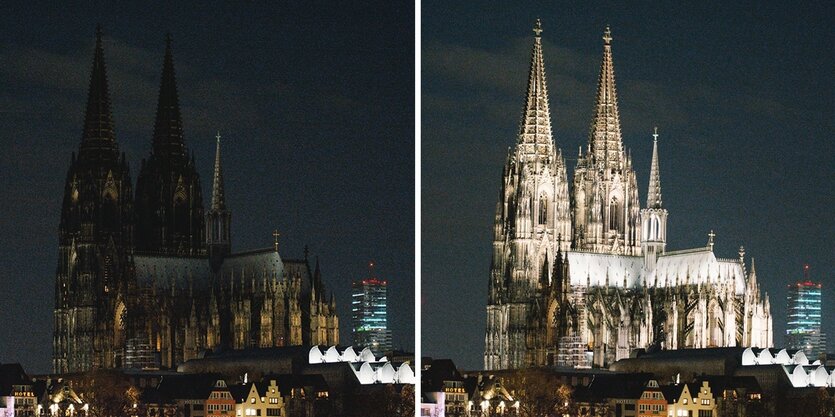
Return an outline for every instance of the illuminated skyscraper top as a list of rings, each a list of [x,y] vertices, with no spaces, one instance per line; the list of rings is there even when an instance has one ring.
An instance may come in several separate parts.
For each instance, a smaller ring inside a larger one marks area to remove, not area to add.
[[[391,332],[387,325],[387,280],[378,279],[374,272],[374,262],[369,262],[369,277],[352,282],[352,334],[354,346],[367,347],[378,355],[392,350]]]
[[[826,339],[822,337],[821,328],[821,306],[822,302],[821,291],[822,283],[812,281],[809,277],[809,265],[804,265],[804,279],[788,286],[787,305],[788,314],[786,332],[786,347],[792,349],[799,349],[804,351],[811,359],[815,358],[820,354],[826,352],[826,347],[823,342]]]

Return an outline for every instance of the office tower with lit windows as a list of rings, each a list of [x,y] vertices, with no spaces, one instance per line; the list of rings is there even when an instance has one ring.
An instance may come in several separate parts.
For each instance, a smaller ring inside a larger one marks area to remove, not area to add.
[[[372,261],[369,265],[369,277],[352,282],[352,334],[354,346],[367,347],[376,353],[384,353],[392,350],[391,333],[387,323],[387,280],[378,279],[374,271],[374,264]]]
[[[787,308],[788,314],[786,332],[786,348],[803,350],[812,361],[821,353],[826,353],[825,338],[821,330],[821,322],[822,284],[809,279],[809,265],[804,265],[804,279],[788,286],[787,297]]]

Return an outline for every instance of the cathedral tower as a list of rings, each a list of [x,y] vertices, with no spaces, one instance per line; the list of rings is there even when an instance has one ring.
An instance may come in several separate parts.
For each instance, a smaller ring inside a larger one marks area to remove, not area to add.
[[[126,335],[127,306],[131,266],[128,260],[131,252],[132,228],[132,191],[129,167],[116,141],[111,111],[101,31],[98,27],[83,132],[77,156],[73,154],[66,179],[59,231],[59,260],[56,279],[54,321],[54,346],[53,367],[55,372],[77,372],[94,368],[118,366]]]
[[[100,28],[97,32],[83,132],[77,153],[73,153],[66,179],[59,231],[59,262],[56,269],[53,348],[53,369],[58,373],[117,368],[173,368],[211,348],[246,348],[339,343],[339,325],[333,296],[328,301],[319,263],[312,273],[305,250],[304,260],[282,259],[276,247],[231,254],[230,212],[225,202],[219,133],[217,138],[211,206],[204,218],[200,180],[184,142],[170,42],[166,46],[151,154],[142,165],[134,194],[128,165],[115,137]]]
[[[201,186],[193,158],[189,156],[183,137],[183,132],[171,46],[170,35],[166,40],[166,46],[153,137],[151,154],[147,160],[143,160],[137,182],[136,201],[136,217],[137,225],[136,248],[137,252],[185,256],[205,253],[204,226],[204,217]]]
[[[645,262],[643,267],[647,270],[654,270],[658,256],[663,255],[665,251],[666,243],[666,227],[668,211],[662,207],[660,175],[658,156],[657,129],[656,127],[653,137],[653,150],[647,201],[647,207],[641,210],[641,226],[642,230],[641,241],[641,246]]]
[[[217,141],[216,148],[211,206],[206,218],[206,242],[211,263],[214,270],[218,269],[224,257],[230,254],[231,250],[231,237],[230,233],[231,213],[226,207],[221,162],[220,133],[216,137]]]
[[[536,341],[529,340],[528,324],[545,306],[551,290],[551,265],[559,250],[566,251],[571,245],[571,223],[565,162],[553,139],[552,134],[541,38],[541,23],[536,21],[526,100],[516,147],[508,154],[503,173],[501,190],[495,216],[492,263],[488,297],[486,346],[484,359],[486,369],[520,368],[534,361],[528,353],[527,345]]]
[[[526,101],[516,147],[507,156],[494,222],[493,251],[488,291],[484,365],[488,370],[549,366],[604,367],[630,356],[635,349],[671,349],[742,346],[771,347],[773,332],[768,295],[762,298],[753,265],[750,274],[746,272],[743,247],[737,259],[715,257],[712,231],[708,246],[668,252],[666,226],[668,212],[662,205],[657,129],[653,136],[653,150],[646,209],[640,210],[636,175],[622,142],[609,29],[604,34],[604,51],[597,91],[597,98],[587,146],[580,151],[569,204],[564,160],[552,137],[539,25],[537,21]]]
[[[641,250],[639,235],[640,224],[637,183],[630,157],[625,153],[622,141],[611,48],[611,32],[607,26],[604,37],[604,53],[599,77],[596,104],[590,131],[588,147],[584,156],[581,148],[575,172],[573,196],[574,224],[574,248],[601,253],[639,255]]]

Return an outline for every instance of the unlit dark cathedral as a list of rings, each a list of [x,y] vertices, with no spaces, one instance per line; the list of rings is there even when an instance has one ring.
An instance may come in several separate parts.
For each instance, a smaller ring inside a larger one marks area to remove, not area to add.
[[[130,168],[115,138],[101,36],[98,30],[82,137],[77,154],[73,153],[66,179],[59,235],[59,262],[55,281],[54,346],[54,372],[74,372],[97,368],[132,367],[169,367],[198,356],[202,350],[217,348],[234,349],[296,345],[338,345],[339,325],[332,294],[328,300],[317,263],[312,271],[306,254],[298,261],[280,258],[277,241],[273,248],[232,254],[231,213],[225,202],[218,135],[210,206],[206,209],[194,158],[184,143],[170,39],[166,46],[150,156],[142,160],[134,190]]]
[[[719,258],[713,254],[714,233],[710,232],[706,246],[673,252],[666,249],[667,210],[662,205],[657,133],[653,137],[653,150],[646,207],[640,208],[636,174],[629,153],[624,150],[617,103],[610,32],[606,30],[595,106],[587,146],[580,148],[572,184],[568,181],[565,159],[552,136],[541,37],[541,25],[536,24],[526,101],[516,147],[507,154],[495,217],[492,262],[488,293],[484,362],[486,370],[553,365],[586,367],[605,366],[630,355],[632,349],[668,349],[736,346],[771,347],[773,335],[768,295],[761,296],[753,262],[747,269],[742,246],[734,258]]]

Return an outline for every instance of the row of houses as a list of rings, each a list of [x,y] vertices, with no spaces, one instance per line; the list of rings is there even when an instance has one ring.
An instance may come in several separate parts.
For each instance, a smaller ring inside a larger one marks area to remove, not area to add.
[[[808,408],[835,406],[835,367],[827,360],[810,362],[802,351],[780,349],[711,348],[668,351],[634,352],[633,357],[616,362],[607,369],[542,368],[489,371],[459,371],[451,360],[424,358],[421,379],[421,417],[449,417],[530,414],[531,402],[549,398],[557,415],[636,417],[680,416],[695,417],[788,415]]]
[[[377,357],[365,350],[358,354],[351,348],[314,346],[241,350],[203,353],[200,358],[188,361],[175,370],[146,370],[134,369],[100,370],[73,374],[28,376],[19,364],[0,365],[0,417],[84,417],[102,415],[118,415],[154,417],[239,417],[252,416],[309,417],[346,415],[350,409],[360,408],[391,391],[408,396],[415,379],[410,354],[395,353],[385,357]]]
[[[257,381],[230,384],[219,374],[150,373],[123,371],[98,371],[61,377],[34,378],[28,377],[19,364],[2,364],[0,370],[0,417],[61,417],[116,414],[138,416],[229,417],[244,416],[307,417],[332,415],[329,386],[321,375],[268,375]]]

